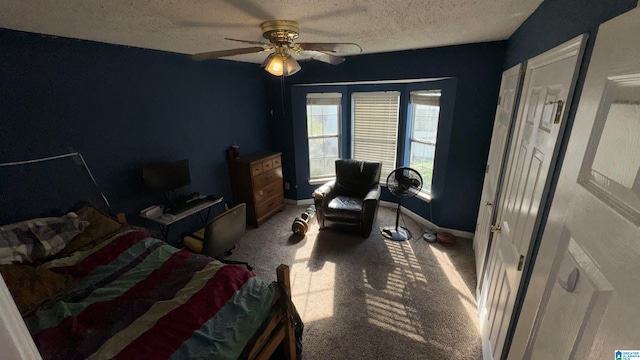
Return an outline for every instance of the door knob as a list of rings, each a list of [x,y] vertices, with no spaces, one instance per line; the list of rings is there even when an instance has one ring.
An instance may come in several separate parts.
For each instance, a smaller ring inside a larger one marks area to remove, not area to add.
[[[493,233],[500,233],[501,231],[501,226],[499,225],[495,226],[497,225],[493,225],[490,227],[490,231]]]

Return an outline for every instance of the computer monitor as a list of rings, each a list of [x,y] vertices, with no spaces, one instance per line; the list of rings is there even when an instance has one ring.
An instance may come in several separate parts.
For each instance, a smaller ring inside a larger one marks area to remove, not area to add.
[[[163,163],[151,164],[143,167],[142,171],[144,182],[145,191],[149,194],[165,193],[171,191],[181,188],[190,184],[190,178],[189,163],[188,159]]]

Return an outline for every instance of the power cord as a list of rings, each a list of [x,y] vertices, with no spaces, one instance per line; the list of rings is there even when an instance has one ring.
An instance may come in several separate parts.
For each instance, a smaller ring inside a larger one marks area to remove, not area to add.
[[[407,241],[413,238],[412,232],[411,232],[407,226],[404,216],[401,212],[400,214],[402,219],[403,226],[404,224],[403,228],[407,231],[408,235]]]
[[[428,228],[426,229],[422,229],[424,230],[423,239],[428,242],[433,243],[437,241],[436,231],[432,231],[432,230]],[[430,223],[435,225],[433,220],[432,201],[429,201],[429,214],[430,220],[429,218]]]

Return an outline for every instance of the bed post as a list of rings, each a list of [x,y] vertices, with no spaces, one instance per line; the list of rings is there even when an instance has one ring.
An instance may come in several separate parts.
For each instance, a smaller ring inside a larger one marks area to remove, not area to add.
[[[292,321],[293,317],[290,306],[287,306],[283,309],[284,313],[285,336],[283,342],[286,360],[294,360],[297,358],[296,354],[295,335]],[[277,282],[281,285],[285,292],[286,300],[286,304],[291,304],[290,270],[287,265],[281,264],[276,268],[277,278]]]

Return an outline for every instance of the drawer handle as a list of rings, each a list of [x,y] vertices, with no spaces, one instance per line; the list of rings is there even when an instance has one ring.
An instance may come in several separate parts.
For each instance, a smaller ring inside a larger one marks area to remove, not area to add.
[[[273,189],[269,189],[267,192],[267,194],[269,194],[273,192]]]
[[[266,176],[266,180],[270,180],[273,176],[271,175],[267,177]]]
[[[271,202],[268,206],[268,207],[272,207],[275,203],[276,202]]]

